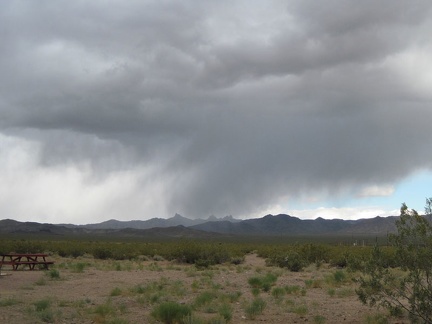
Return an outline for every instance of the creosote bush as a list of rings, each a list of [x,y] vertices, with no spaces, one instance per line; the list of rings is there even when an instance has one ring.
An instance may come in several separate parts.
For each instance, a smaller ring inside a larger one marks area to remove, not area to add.
[[[397,233],[390,236],[390,243],[395,247],[395,262],[403,272],[390,268],[382,249],[378,246],[375,247],[368,262],[363,270],[363,275],[359,280],[360,286],[357,293],[362,302],[371,306],[378,305],[388,308],[392,314],[400,314],[402,309],[407,312],[413,322],[421,321],[427,323],[432,323],[432,225],[426,218],[421,216],[414,210],[409,210],[406,205],[402,203],[400,218],[396,221]],[[426,212],[431,211],[432,199],[428,198],[426,206]]]
[[[249,285],[253,288],[261,289],[262,290],[266,292],[270,291],[271,287],[274,285],[277,280],[277,276],[273,273],[269,273],[264,276],[257,276],[249,278],[248,281]]]
[[[48,273],[47,271],[47,275],[50,277],[48,278],[55,279],[60,279],[60,272],[56,269],[51,269],[51,271],[50,269]]]
[[[246,305],[245,310],[245,311],[247,318],[251,319],[255,319],[256,317],[257,316],[262,314],[266,306],[266,302],[261,298],[257,297],[251,303]]]
[[[186,317],[191,315],[192,310],[188,305],[184,305],[173,302],[166,302],[162,303],[155,307],[151,314],[154,318],[167,324],[181,323],[182,319]]]

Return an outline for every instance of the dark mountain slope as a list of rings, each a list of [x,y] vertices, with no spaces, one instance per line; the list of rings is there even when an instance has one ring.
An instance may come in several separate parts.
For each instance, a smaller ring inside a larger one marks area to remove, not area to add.
[[[123,222],[112,220],[97,224],[81,226],[68,226],[15,221],[9,219],[0,221],[0,233],[17,233],[26,234],[35,233],[55,235],[88,235],[143,236],[154,237],[158,235],[176,237],[195,237],[214,236],[216,232],[220,234],[239,235],[280,236],[301,235],[337,235],[360,234],[385,235],[396,231],[395,221],[399,218],[394,216],[386,217],[376,217],[371,219],[349,220],[342,220],[338,219],[328,220],[320,218],[313,220],[304,220],[288,215],[281,214],[277,215],[267,215],[261,218],[232,222],[231,218],[217,219],[217,221],[205,221],[201,223],[195,224],[199,220],[191,220],[179,215],[169,219],[154,218],[147,221],[135,221]],[[184,225],[185,223],[194,225]]]

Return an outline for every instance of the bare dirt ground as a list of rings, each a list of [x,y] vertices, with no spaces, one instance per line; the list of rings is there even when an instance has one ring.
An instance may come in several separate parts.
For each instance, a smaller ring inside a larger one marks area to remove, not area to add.
[[[355,293],[356,284],[351,280],[352,274],[344,272],[345,281],[336,283],[329,280],[337,270],[324,265],[317,269],[314,265],[298,273],[274,267],[267,267],[264,260],[254,254],[246,255],[244,263],[237,265],[220,265],[198,271],[195,266],[162,261],[147,260],[137,261],[103,261],[90,258],[69,259],[54,257],[55,267],[49,271],[12,271],[4,266],[0,280],[0,323],[41,323],[45,322],[64,323],[159,323],[151,314],[157,305],[167,300],[193,306],[192,316],[187,323],[224,323],[223,316],[218,311],[222,298],[229,306],[229,323],[409,323],[406,319],[385,318],[385,310],[371,309],[361,304]],[[254,295],[248,278],[264,276],[268,273],[277,275],[277,280],[270,291],[256,291]],[[251,302],[257,298],[264,302],[265,306],[261,314],[252,315],[247,310]],[[205,292],[211,292],[219,297],[199,305],[196,299]],[[275,291],[277,287],[285,289],[279,289],[279,295]]]

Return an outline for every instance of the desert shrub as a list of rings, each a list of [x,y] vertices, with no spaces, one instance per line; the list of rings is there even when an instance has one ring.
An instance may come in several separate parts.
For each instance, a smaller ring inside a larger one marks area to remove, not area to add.
[[[330,286],[336,286],[338,287],[349,280],[350,277],[348,277],[345,271],[346,270],[337,270],[331,274],[330,274],[325,277],[325,283]]]
[[[357,293],[362,302],[371,306],[377,305],[385,307],[390,310],[397,311],[405,310],[409,313],[410,319],[414,322],[420,321],[428,323],[432,322],[432,283],[430,279],[432,275],[432,224],[414,210],[409,210],[406,205],[402,203],[400,218],[396,221],[397,233],[390,236],[390,243],[394,245],[395,251],[395,262],[403,272],[398,272],[390,268],[385,254],[380,246],[375,246],[370,258],[363,271],[363,275],[359,280],[360,286]],[[431,211],[432,199],[427,199],[426,212]]]
[[[237,292],[233,292],[229,293],[226,295],[229,302],[234,303],[232,302],[237,302],[242,294],[240,291],[235,291]]]
[[[302,270],[308,264],[307,260],[302,257],[299,253],[295,251],[292,251],[284,255],[274,256],[270,261],[270,263],[278,266],[284,268],[286,268],[293,272],[297,272]]]
[[[223,303],[223,304],[219,306],[219,310],[218,311],[219,315],[223,317],[223,319],[227,322],[231,321],[232,317],[232,313],[233,311],[232,306],[226,303]]]
[[[291,312],[296,314],[302,316],[306,315],[308,313],[308,309],[307,305],[301,304],[303,305],[299,305],[293,306],[290,310]]]
[[[344,268],[348,266],[349,254],[346,252],[342,253],[344,254],[339,254],[337,255],[332,259],[330,261],[331,266],[339,268]]]
[[[49,299],[44,299],[37,301],[32,304],[35,306],[35,310],[38,312],[45,310],[49,308],[51,303]]]
[[[205,269],[214,264],[214,263],[215,262],[210,259],[198,259],[196,260],[195,261],[195,265],[197,269]]]
[[[307,244],[300,245],[297,247],[297,251],[300,256],[303,260],[307,261],[308,264],[315,263],[327,262],[329,261],[330,253],[330,248],[331,247],[320,244],[307,243]]]
[[[196,307],[200,307],[204,305],[208,304],[218,297],[215,291],[205,291],[201,293],[195,298],[194,306],[195,305]]]
[[[103,260],[108,259],[110,259],[112,256],[112,251],[107,248],[101,247],[97,247],[93,249],[92,253],[94,258]]]
[[[243,256],[235,256],[237,257],[232,257],[230,261],[231,264],[238,265],[243,263],[245,259],[245,257]]]
[[[60,277],[60,272],[56,269],[52,269],[47,273],[49,277],[49,278],[54,279],[59,279]]]
[[[348,247],[333,247],[330,253],[329,262],[332,267],[341,268],[346,268],[347,270],[352,272],[357,271],[362,271],[370,257],[373,248],[369,246],[352,246]],[[386,267],[393,267],[397,266],[395,262],[395,251],[393,247],[383,247],[383,263],[385,263]]]
[[[166,302],[160,304],[154,308],[151,314],[154,318],[167,324],[177,323],[181,323],[182,319],[186,317],[191,315],[191,309],[189,306],[180,304],[173,302]]]
[[[12,298],[6,298],[4,299],[0,299],[0,307],[6,307],[15,305],[19,303],[20,302],[16,299]]]
[[[287,294],[299,294],[301,290],[301,287],[297,285],[293,285],[289,286],[285,286],[284,288]]]
[[[388,322],[387,316],[383,314],[375,314],[373,315],[367,315],[365,319],[365,323],[368,324],[387,324]]]
[[[11,251],[7,251],[9,252],[13,251],[17,253],[42,253],[44,250],[42,243],[37,241],[23,240],[19,240],[21,241],[15,241],[15,243]]]
[[[314,319],[314,323],[319,324],[324,324],[326,322],[326,318],[324,316],[320,315],[315,315],[313,319]]]
[[[75,258],[82,256],[85,254],[85,251],[82,247],[78,246],[71,246],[67,252],[67,256],[69,256]]]
[[[268,264],[286,268],[294,272],[300,271],[305,267],[313,263],[320,265],[324,262],[329,262],[331,258],[332,253],[334,253],[334,248],[329,245],[310,243],[304,243],[306,244],[283,245],[271,247],[264,247],[259,249],[259,255],[265,257]]]
[[[86,263],[80,262],[72,264],[72,271],[78,273],[83,273],[86,266]]]
[[[122,292],[120,288],[116,287],[112,289],[110,295],[111,296],[120,296]]]
[[[307,279],[306,278],[305,283],[306,288],[322,288],[322,280],[320,279]]]
[[[111,302],[106,302],[106,303],[95,306],[94,313],[103,318],[107,316],[111,315],[115,313],[115,309]]]
[[[336,296],[339,298],[343,298],[353,296],[357,293],[354,292],[356,291],[351,288],[341,288],[336,291]]]
[[[233,254],[232,250],[225,247],[222,243],[218,244],[214,243],[207,243],[195,241],[184,241],[177,244],[176,248],[170,253],[169,258],[178,260],[180,262],[194,264],[199,268],[206,268],[212,265],[225,263],[230,261]]]
[[[36,315],[42,322],[53,323],[54,321],[54,315],[51,309],[50,310],[51,302],[49,299],[44,299],[34,302],[33,304],[35,308]]]
[[[249,278],[248,281],[249,285],[253,288],[256,288],[261,289],[266,292],[270,291],[271,287],[274,285],[277,280],[277,276],[276,275],[271,273],[268,273],[264,276],[257,276]]]
[[[251,290],[253,296],[257,297],[260,293],[261,292],[260,288],[255,287],[254,286]]]
[[[36,313],[38,318],[40,318],[42,322],[49,323],[54,323],[55,321],[54,314],[52,310],[50,309],[47,309],[40,311]]]
[[[193,315],[194,314],[190,314],[190,315],[185,316],[181,321],[182,324],[208,324],[208,321],[206,321],[198,317]]]
[[[163,277],[160,280],[148,283],[147,285],[138,285],[129,290],[133,293],[140,295],[138,301],[144,303],[150,303],[152,304],[160,302],[164,302],[169,301],[180,296],[184,296],[186,293],[183,282],[178,280],[176,281],[170,281]]]
[[[261,298],[257,297],[259,298],[255,298],[251,303],[246,305],[245,310],[245,311],[247,318],[251,319],[255,319],[257,315],[261,315],[263,312],[266,306],[266,305],[265,301]]]
[[[344,272],[339,270],[337,271],[333,274],[333,279],[334,277],[335,282],[339,283],[343,282],[346,278],[346,276]]]
[[[286,294],[286,290],[284,288],[280,287],[275,287],[274,289],[273,287],[271,294],[272,292],[272,296],[277,300],[279,300]]]

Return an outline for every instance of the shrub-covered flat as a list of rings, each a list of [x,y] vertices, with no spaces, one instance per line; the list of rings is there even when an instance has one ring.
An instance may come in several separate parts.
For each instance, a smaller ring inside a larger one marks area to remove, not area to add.
[[[111,242],[3,240],[0,245],[3,252],[49,252],[56,265],[47,271],[12,271],[4,267],[2,272],[9,275],[0,277],[0,322],[35,323],[250,323],[258,322],[275,323],[409,323],[406,317],[392,317],[387,311],[367,307],[360,302],[356,293],[358,285],[354,280],[360,275],[358,270],[371,253],[371,247],[322,244],[248,243],[209,242],[186,240],[167,242]],[[390,261],[393,250],[389,248],[387,252]]]

